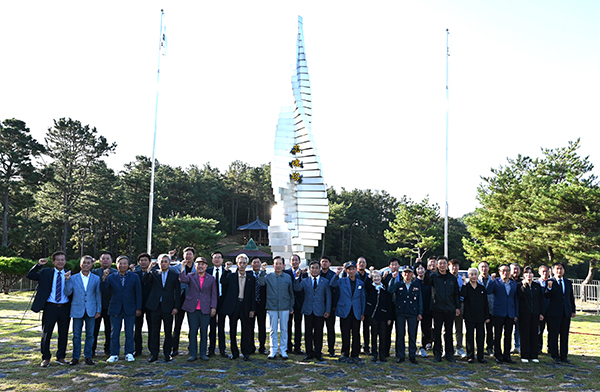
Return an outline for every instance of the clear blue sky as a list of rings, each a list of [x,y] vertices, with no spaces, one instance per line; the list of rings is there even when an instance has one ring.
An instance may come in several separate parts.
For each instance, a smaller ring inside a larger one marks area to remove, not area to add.
[[[238,159],[255,166],[270,161],[279,109],[292,104],[291,82],[298,14],[304,17],[305,42],[313,96],[313,133],[319,150],[326,182],[333,187],[382,189],[399,198],[405,194],[416,201],[427,195],[442,207],[444,202],[444,171],[446,28],[450,29],[450,215],[457,217],[476,208],[476,189],[482,176],[518,154],[539,156],[541,147],[560,147],[581,136],[583,154],[600,166],[600,116],[600,1],[391,1],[362,2],[334,1],[176,1],[109,1],[92,3],[77,1],[5,1],[0,4],[0,33],[3,38],[3,59],[0,66],[0,119],[16,117],[26,122],[39,141],[54,119],[67,116],[93,126],[110,141],[118,142],[117,153],[107,161],[116,170],[139,155],[151,155],[156,85],[160,8],[165,9],[169,49],[161,70],[157,160],[175,166],[211,164],[225,170],[229,163]]]

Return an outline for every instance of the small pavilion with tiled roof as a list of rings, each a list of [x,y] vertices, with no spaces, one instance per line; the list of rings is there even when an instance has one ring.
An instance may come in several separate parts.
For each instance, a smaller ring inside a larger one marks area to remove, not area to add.
[[[261,245],[268,245],[269,242],[268,237],[268,225],[264,223],[257,217],[256,220],[248,224],[238,227],[237,230],[243,232],[244,242],[247,242],[256,237],[256,242]]]

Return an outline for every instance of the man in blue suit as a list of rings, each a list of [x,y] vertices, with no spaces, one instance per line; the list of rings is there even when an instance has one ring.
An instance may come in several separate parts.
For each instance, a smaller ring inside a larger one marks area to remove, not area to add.
[[[545,292],[545,297],[550,300],[547,311],[549,339],[548,337],[549,351],[555,363],[560,364],[561,362],[570,363],[567,357],[568,353],[568,340],[571,318],[575,316],[575,306],[572,282],[568,279],[564,278],[564,265],[559,262],[552,265],[553,278],[547,280],[547,286]],[[560,335],[560,350],[558,341]]]
[[[101,290],[110,292],[111,298],[108,309],[111,320],[111,342],[110,346],[111,354],[107,361],[109,363],[114,363],[119,360],[120,346],[120,334],[123,320],[125,324],[125,357],[128,362],[132,362],[135,360],[133,355],[134,349],[134,331],[135,317],[141,315],[142,299],[141,283],[138,275],[129,270],[129,261],[128,257],[123,255],[118,257],[116,261],[118,272],[109,275],[109,269],[105,270],[102,277]]]
[[[59,251],[52,254],[51,258],[54,268],[42,269],[48,262],[47,258],[42,258],[27,274],[27,279],[38,281],[37,293],[31,307],[32,311],[37,312],[43,310],[41,347],[42,359],[41,367],[49,367],[51,357],[50,348],[50,342],[55,325],[58,325],[58,348],[56,353],[57,363],[63,365],[69,363],[65,360],[68,335],[68,330],[70,321],[69,312],[69,300],[67,296],[64,292],[66,274],[71,272],[65,273],[64,269],[66,262],[66,253]]]
[[[490,292],[494,296],[492,313],[494,328],[494,353],[497,363],[505,362],[513,364],[515,363],[510,357],[510,353],[512,338],[513,325],[517,322],[519,313],[517,291],[517,283],[510,279],[510,269],[508,265],[504,264],[499,267],[500,278],[496,279],[488,288],[488,295]],[[504,351],[501,347],[502,331],[504,330]]]
[[[328,280],[320,276],[320,263],[317,261],[312,261],[309,267],[310,273],[310,277],[299,274],[300,278],[294,281],[294,288],[295,292],[303,291],[304,299],[301,311],[304,316],[305,326],[305,342],[306,356],[302,359],[306,361],[315,358],[319,361],[323,361],[322,353],[324,320],[330,316],[331,306],[331,292]]]
[[[86,334],[84,350],[84,357],[86,365],[94,365],[95,363],[92,358],[93,352],[95,319],[101,318],[102,304],[101,290],[100,288],[101,280],[97,275],[90,273],[93,266],[93,257],[86,255],[81,258],[80,263],[81,272],[70,277],[65,276],[66,281],[65,288],[65,293],[67,296],[72,295],[71,310],[70,315],[73,320],[73,356],[70,365],[78,365],[81,354],[81,340],[83,325],[85,322],[86,330]]]
[[[366,296],[364,286],[364,282],[356,278],[357,267],[355,261],[349,261],[344,265],[348,277],[339,278],[339,274],[343,271],[343,267],[338,267],[338,272],[330,282],[330,286],[339,290],[339,298],[336,309],[336,316],[340,318],[340,323],[342,338],[342,354],[339,360],[342,362],[353,363],[359,362],[360,344],[360,323],[364,320],[364,316],[366,303]],[[350,351],[350,337],[352,334],[352,351]]]

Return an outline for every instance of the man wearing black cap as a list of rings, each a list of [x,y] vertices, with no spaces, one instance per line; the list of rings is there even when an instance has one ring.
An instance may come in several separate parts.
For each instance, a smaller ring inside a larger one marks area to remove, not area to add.
[[[336,316],[340,317],[340,323],[342,338],[342,355],[340,359],[341,362],[356,363],[359,361],[360,343],[360,322],[364,321],[364,317],[366,302],[366,296],[364,288],[364,282],[356,278],[357,267],[355,261],[350,261],[345,264],[345,269],[348,276],[341,278],[338,276],[343,272],[343,267],[338,267],[338,272],[333,278],[330,283],[331,287],[339,289],[339,298],[336,309]],[[352,340],[352,351],[350,351],[350,340]],[[352,334],[352,339],[349,338]]]
[[[408,323],[409,351],[409,359],[411,363],[416,364],[416,351],[417,323],[422,319],[423,309],[421,291],[417,284],[413,281],[413,269],[409,266],[405,266],[402,270],[403,281],[398,283],[396,279],[398,272],[394,272],[390,281],[389,292],[396,295],[395,305],[396,323],[396,344],[398,357],[397,362],[400,363],[405,361],[405,336],[406,326]]]

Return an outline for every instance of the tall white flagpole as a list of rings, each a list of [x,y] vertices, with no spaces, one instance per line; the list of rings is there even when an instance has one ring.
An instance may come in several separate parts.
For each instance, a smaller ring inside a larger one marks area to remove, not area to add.
[[[152,156],[151,174],[151,178],[149,200],[148,223],[147,249],[147,253],[151,255],[152,239],[153,208],[154,194],[155,166],[155,151],[156,145],[157,123],[158,104],[159,92],[160,68],[160,64],[161,56],[166,55],[166,30],[163,23],[164,15],[164,10],[161,8],[160,32],[158,61],[157,82],[156,94],[155,111],[154,132]]]
[[[446,60],[446,161],[445,184],[445,209],[444,232],[444,255],[448,258],[448,213],[449,209],[448,200],[448,129],[449,107],[449,100],[448,77],[448,71],[449,49],[449,31],[447,28],[446,33],[447,33],[446,38],[447,53]]]

